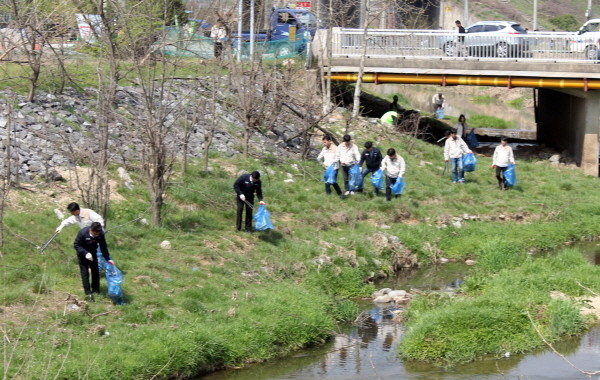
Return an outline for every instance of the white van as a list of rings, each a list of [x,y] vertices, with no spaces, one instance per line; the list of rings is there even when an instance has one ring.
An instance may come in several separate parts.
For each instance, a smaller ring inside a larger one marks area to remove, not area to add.
[[[570,48],[571,52],[585,53],[585,59],[597,60],[600,36],[600,18],[587,20],[576,34],[575,38],[571,41]]]

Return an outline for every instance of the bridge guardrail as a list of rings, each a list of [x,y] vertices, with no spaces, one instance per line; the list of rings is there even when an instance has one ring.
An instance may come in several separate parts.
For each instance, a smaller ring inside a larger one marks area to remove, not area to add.
[[[460,34],[453,31],[435,30],[408,30],[368,29],[366,33],[361,29],[333,28],[332,57],[360,57],[363,53],[363,43],[366,35],[366,56],[376,58],[416,58],[450,60],[497,60],[583,63],[600,63],[600,42],[585,38],[574,33],[554,32],[539,32],[527,34]]]

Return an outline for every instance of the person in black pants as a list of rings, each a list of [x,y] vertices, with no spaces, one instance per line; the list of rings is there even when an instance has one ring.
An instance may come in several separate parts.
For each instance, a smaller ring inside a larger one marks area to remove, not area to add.
[[[261,181],[260,180],[260,174],[257,170],[249,174],[243,174],[236,180],[233,186],[234,190],[236,193],[237,204],[236,227],[239,232],[242,227],[242,214],[245,208],[246,212],[245,219],[245,232],[252,232],[252,211],[254,200],[254,193],[256,193],[260,205],[264,205],[263,198]]]
[[[74,247],[76,251],[84,290],[87,297],[91,302],[95,301],[93,293],[99,293],[99,274],[98,259],[96,253],[98,246],[102,254],[105,259],[109,264],[114,265],[114,261],[110,257],[102,227],[99,222],[93,222],[90,227],[86,227],[80,230],[77,235],[74,242]],[[91,288],[90,286],[89,275],[91,271]]]
[[[363,161],[367,166],[363,169],[361,174],[363,179],[363,181],[367,174],[377,172],[380,168],[383,157],[379,149],[375,147],[373,147],[373,143],[371,141],[367,141],[364,145],[365,150],[361,153],[361,159],[359,164],[362,168]],[[375,188],[375,193],[378,194],[379,190]]]

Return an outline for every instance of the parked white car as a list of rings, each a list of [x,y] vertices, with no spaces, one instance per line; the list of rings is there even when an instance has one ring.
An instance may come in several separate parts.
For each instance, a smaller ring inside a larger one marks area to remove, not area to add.
[[[591,19],[586,22],[579,30],[570,44],[570,51],[578,53],[584,53],[586,59],[594,60],[598,59],[598,42],[600,39],[600,19]]]
[[[515,22],[505,21],[480,21],[466,28],[466,34],[457,36],[452,40],[441,41],[441,46],[447,56],[474,56],[483,57],[487,56],[503,58],[510,57],[524,57],[530,55],[529,48],[529,39],[525,37],[527,31],[519,24]]]

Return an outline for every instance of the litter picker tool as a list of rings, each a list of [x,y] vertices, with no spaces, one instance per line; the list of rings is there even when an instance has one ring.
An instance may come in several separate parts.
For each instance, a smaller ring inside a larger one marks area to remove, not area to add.
[[[253,205],[247,201],[246,200],[242,201],[252,210],[253,210]]]
[[[442,176],[445,176],[445,174],[448,168],[448,162],[445,162],[445,166],[443,171]]]
[[[48,247],[48,246],[54,239],[58,234],[58,232],[55,232],[49,240],[40,247],[38,249],[40,254],[43,254],[45,249]]]

